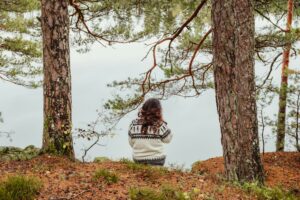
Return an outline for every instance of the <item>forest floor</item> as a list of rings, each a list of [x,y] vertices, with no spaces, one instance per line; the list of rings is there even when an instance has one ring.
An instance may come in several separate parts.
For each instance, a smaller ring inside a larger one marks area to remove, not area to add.
[[[159,190],[163,187],[170,188],[177,194],[182,194],[183,199],[204,199],[208,200],[219,199],[233,200],[238,199],[259,199],[257,193],[245,190],[244,188],[235,184],[226,182],[223,177],[223,159],[219,157],[195,163],[191,171],[183,171],[180,167],[172,169],[142,166],[133,163],[127,160],[115,161],[102,161],[98,163],[88,163],[72,162],[64,158],[47,155],[42,155],[26,161],[0,161],[0,181],[12,175],[24,175],[37,177],[41,180],[43,185],[35,199],[41,199],[60,200],[65,199],[88,200],[128,200],[130,195],[137,195],[137,191],[141,188],[148,188],[148,193],[144,191],[147,197],[152,190]],[[266,176],[266,186],[273,188],[277,186],[284,190],[290,191],[295,197],[300,199],[300,153],[292,152],[287,152],[283,153],[267,153],[263,155],[263,160]],[[152,198],[139,198],[142,199],[155,200],[153,196]]]

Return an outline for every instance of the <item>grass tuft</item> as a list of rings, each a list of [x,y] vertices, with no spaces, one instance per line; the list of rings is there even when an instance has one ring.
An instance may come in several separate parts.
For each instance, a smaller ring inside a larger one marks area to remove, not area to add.
[[[119,177],[114,173],[108,170],[104,169],[100,169],[96,170],[93,176],[93,178],[95,181],[102,178],[107,184],[111,184],[116,183],[119,181]]]
[[[129,193],[130,199],[133,200],[191,200],[196,199],[196,198],[199,193],[200,192],[196,189],[195,189],[190,192],[184,192],[178,189],[171,186],[163,186],[161,190],[157,191],[153,189],[144,187],[145,188],[140,188],[136,187],[130,188]]]
[[[41,189],[42,185],[41,181],[38,178],[25,176],[21,175],[14,175],[16,176],[12,176],[8,177],[5,181],[0,182],[0,199],[7,200],[33,200],[36,195],[38,194],[40,189]]]
[[[101,163],[111,161],[109,158],[105,157],[95,157],[93,162],[96,163]]]
[[[281,199],[290,200],[296,200],[298,199],[295,195],[288,191],[286,191],[279,187],[269,188],[271,187],[262,186],[257,183],[245,183],[239,186],[244,190],[249,193],[255,194],[257,196],[258,200],[283,200]]]
[[[161,177],[169,173],[168,169],[164,167],[147,165],[143,164],[139,164],[134,162],[127,159],[121,159],[120,162],[124,164],[127,168],[128,169],[140,173],[140,177],[148,181],[156,181]]]

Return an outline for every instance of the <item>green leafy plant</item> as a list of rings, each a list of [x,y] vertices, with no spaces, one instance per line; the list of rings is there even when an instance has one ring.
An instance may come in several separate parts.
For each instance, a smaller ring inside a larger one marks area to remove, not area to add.
[[[110,184],[117,183],[119,179],[119,177],[114,173],[108,170],[104,169],[99,169],[94,173],[93,178],[95,181],[100,179],[101,178],[108,184]]]
[[[7,200],[33,200],[34,198],[38,193],[42,186],[41,182],[38,178],[25,176],[21,175],[14,175],[16,176],[12,176],[8,177],[5,181],[0,182],[0,199]]]

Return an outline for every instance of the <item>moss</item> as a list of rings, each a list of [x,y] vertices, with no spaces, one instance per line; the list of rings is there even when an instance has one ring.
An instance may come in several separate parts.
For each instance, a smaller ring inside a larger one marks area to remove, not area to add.
[[[40,180],[34,177],[29,177],[19,175],[21,176],[12,176],[8,177],[5,181],[0,182],[0,199],[7,200],[33,200],[38,193],[42,186],[42,184]]]
[[[55,130],[50,127],[54,126],[52,118],[48,116],[44,121],[44,131],[43,135],[44,143],[42,151],[44,153],[46,153],[61,156],[67,156],[72,159],[74,159],[74,154],[73,150],[72,137],[71,132],[72,134],[72,126],[66,126],[62,125],[63,130],[58,130],[61,132],[55,132]],[[51,134],[48,132],[52,132]]]

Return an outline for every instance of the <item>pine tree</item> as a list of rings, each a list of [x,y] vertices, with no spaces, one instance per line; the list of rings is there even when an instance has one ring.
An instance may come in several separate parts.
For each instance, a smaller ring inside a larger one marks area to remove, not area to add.
[[[41,19],[43,38],[43,53],[44,75],[43,90],[44,88],[44,117],[43,144],[42,149],[44,152],[67,156],[72,159],[74,159],[74,152],[72,138],[72,113],[71,84],[70,58],[69,35],[69,14],[68,12],[69,0],[63,0],[59,1],[55,0],[41,0],[41,8],[42,12]]]
[[[281,82],[279,96],[279,109],[278,113],[277,132],[276,151],[284,151],[285,142],[286,122],[287,93],[288,85],[288,73],[289,63],[291,44],[290,42],[286,44],[283,54],[282,70],[281,75]],[[288,0],[288,11],[286,29],[286,34],[288,37],[291,31],[293,13],[294,1],[292,0]]]
[[[256,181],[263,182],[264,177],[262,165],[259,152],[258,125],[257,119],[256,96],[254,76],[254,22],[253,5],[251,0],[226,0],[226,1],[212,0],[212,7],[213,39],[213,58],[216,99],[222,137],[223,155],[225,163],[225,172],[229,180],[248,181]]]

